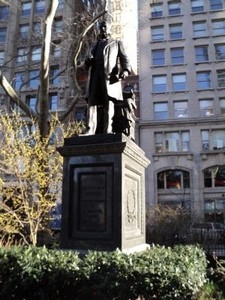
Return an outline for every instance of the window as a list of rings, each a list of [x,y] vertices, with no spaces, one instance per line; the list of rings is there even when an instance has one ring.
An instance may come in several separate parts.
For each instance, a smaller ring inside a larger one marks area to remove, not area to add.
[[[171,51],[171,63],[175,65],[176,64],[183,64],[184,62],[184,48],[172,48]]]
[[[161,3],[159,4],[155,4],[151,6],[151,17],[154,18],[162,17],[163,15],[162,5]]]
[[[152,50],[152,62],[153,66],[158,66],[165,65],[165,50],[163,49],[159,49],[161,50]]]
[[[166,75],[154,75],[153,78],[153,92],[155,93],[166,92],[167,88],[167,80]]]
[[[214,46],[216,47],[215,48],[216,60],[224,60],[225,58],[225,44],[218,44]]]
[[[45,10],[45,0],[35,0],[35,13],[38,14],[44,14]]]
[[[213,150],[224,149],[225,147],[225,130],[212,130],[210,133],[210,144],[212,145],[213,149]]]
[[[57,93],[53,93],[49,94],[49,110],[52,111],[56,111],[58,107],[58,97]]]
[[[154,119],[157,120],[161,120],[168,119],[168,103],[166,102],[162,103],[154,103]]]
[[[164,39],[164,26],[154,26],[156,27],[152,27],[151,30],[152,37],[152,41],[163,41]]]
[[[27,49],[23,47],[22,48],[18,48],[17,52],[17,56],[16,61],[18,63],[25,63],[27,60]]]
[[[181,134],[181,151],[185,152],[190,150],[190,136],[188,131],[182,131]]]
[[[13,85],[14,89],[18,91],[19,90],[21,89],[24,84],[25,80],[25,73],[23,72],[17,72],[14,74],[14,78]]]
[[[201,12],[205,11],[204,10],[204,0],[192,0],[191,2],[192,8],[192,12],[196,13]]]
[[[81,121],[86,122],[87,120],[86,112],[85,114],[86,108],[84,107],[76,107],[75,114],[75,120],[79,122]]]
[[[34,46],[33,48],[32,46],[31,53],[31,60],[34,61],[40,61],[41,59],[41,47]]]
[[[202,150],[217,150],[224,149],[225,147],[225,130],[202,130],[201,134],[202,138]]]
[[[210,116],[214,115],[213,108],[213,99],[201,99],[200,101],[199,99],[200,115],[201,117]]]
[[[6,40],[7,28],[5,27],[0,27],[0,42],[5,42]]]
[[[62,18],[57,18],[54,20],[53,27],[53,32],[56,33],[61,33],[63,30],[63,23]]]
[[[208,51],[208,46],[196,46],[195,49],[195,56],[196,62],[205,62],[209,60]]]
[[[29,106],[31,110],[36,111],[37,100],[36,96],[27,96],[26,99],[26,104]]]
[[[11,101],[10,106],[11,109],[15,112],[21,114],[22,111],[20,107],[17,103]]]
[[[209,144],[209,131],[207,130],[202,130],[201,132],[202,148],[203,152],[205,150],[209,150],[210,145]]]
[[[190,188],[190,176],[189,172],[177,169],[175,170],[169,170],[161,172],[157,174],[157,181],[158,189],[171,189]]]
[[[121,14],[120,13],[116,13],[114,19],[115,17],[115,22],[117,22],[117,23],[121,22]]]
[[[170,16],[177,15],[181,14],[181,8],[180,4],[181,5],[180,1],[176,1],[172,2],[169,2],[168,4],[168,8],[169,14]]]
[[[155,133],[155,149],[156,153],[165,152],[165,146],[163,133],[159,132],[161,133]]]
[[[29,35],[29,24],[23,24],[19,26],[19,36],[22,38],[27,38]]]
[[[224,9],[225,5],[225,1],[223,0],[210,0],[210,9],[213,10],[219,10]]]
[[[189,132],[187,131],[177,131],[175,132],[161,132],[155,133],[155,146],[156,152],[184,152],[189,151],[189,146],[190,142]]]
[[[9,7],[7,6],[0,6],[0,21],[6,21],[8,19],[9,15]]]
[[[193,36],[196,38],[201,37],[205,37],[207,34],[207,26],[206,21],[200,21],[198,22],[193,22]]]
[[[59,0],[58,9],[63,9],[64,5],[64,0]]]
[[[220,108],[220,113],[221,115],[225,115],[225,97],[223,98],[219,98]]]
[[[224,199],[210,199],[212,200],[205,199],[204,203],[205,215],[205,221],[208,222],[212,222],[214,223],[214,227],[217,231],[218,228],[218,232],[222,232],[220,231],[223,230],[224,226],[224,213],[223,215],[224,207],[224,203],[225,205]],[[207,224],[209,223],[204,223]]]
[[[179,91],[186,90],[187,88],[187,83],[186,74],[173,74],[172,77],[173,91]]]
[[[218,87],[223,87],[224,89],[225,85],[225,69],[223,70],[217,70],[217,77],[218,83]]]
[[[54,85],[58,85],[60,82],[60,77],[58,75],[59,71],[59,67],[57,66],[53,66],[51,67],[50,68],[50,84]]]
[[[32,27],[33,33],[35,36],[40,36],[42,34],[42,30],[41,23],[39,22],[34,22],[33,25],[33,29]]]
[[[60,57],[61,53],[61,51],[60,42],[56,41],[55,43],[54,41],[51,49],[51,55],[54,57]]]
[[[207,169],[203,172],[204,176],[204,187],[224,187],[225,185],[225,166],[214,166]]]
[[[33,71],[29,71],[29,87],[32,88],[37,89],[39,86],[40,81],[39,74],[39,70],[31,70]]]
[[[83,4],[87,7],[84,8],[88,10],[86,11],[90,11],[91,8],[93,8],[93,5],[96,5],[96,1],[98,0],[82,0]],[[121,10],[122,8],[122,6],[121,1],[116,0],[114,4],[115,9],[117,10]]]
[[[0,50],[0,65],[1,67],[4,63],[4,51],[2,50]]]
[[[187,118],[188,116],[188,102],[186,101],[178,101],[174,102],[174,117],[177,118]]]
[[[206,71],[202,72],[197,72],[197,81],[198,89],[206,89],[211,88],[211,72],[209,71]]]
[[[212,21],[212,34],[215,35],[225,35],[225,21],[224,19],[222,20],[216,20]]]
[[[24,141],[26,141],[24,140],[30,141],[30,136],[33,132],[34,134],[35,129],[33,125],[28,123],[27,123],[23,125],[22,125],[20,129],[19,136],[20,139]]]
[[[27,2],[23,2],[21,5],[21,15],[24,16],[30,16],[31,12],[32,5],[31,1]]]
[[[169,26],[170,30],[170,39],[176,40],[177,39],[181,39],[182,37],[182,25],[180,24],[173,24]]]

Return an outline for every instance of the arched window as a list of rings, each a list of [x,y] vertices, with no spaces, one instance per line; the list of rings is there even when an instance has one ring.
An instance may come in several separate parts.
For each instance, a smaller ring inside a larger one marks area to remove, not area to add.
[[[224,187],[225,185],[225,166],[215,166],[207,169],[203,172],[204,174],[204,187]]]
[[[157,178],[158,189],[169,189],[173,188],[175,189],[186,188],[190,188],[190,174],[189,172],[177,169],[175,170],[168,170],[158,173]]]

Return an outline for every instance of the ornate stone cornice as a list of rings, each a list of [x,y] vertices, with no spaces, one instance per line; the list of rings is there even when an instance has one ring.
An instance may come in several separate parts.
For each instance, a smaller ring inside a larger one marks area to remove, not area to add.
[[[142,149],[133,141],[129,138],[123,134],[118,134],[114,135],[110,134],[103,134],[105,135],[100,135],[85,137],[77,137],[66,139],[63,147],[56,148],[63,157],[81,156],[88,155],[115,154],[116,153],[122,153],[131,158],[138,163],[145,167],[149,165],[150,161],[146,158],[144,153]]]

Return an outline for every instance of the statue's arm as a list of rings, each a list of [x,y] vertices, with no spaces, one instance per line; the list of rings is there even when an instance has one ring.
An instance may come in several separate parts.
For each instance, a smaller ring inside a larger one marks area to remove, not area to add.
[[[129,60],[124,49],[124,47],[121,41],[118,41],[118,54],[120,65],[123,73],[124,72],[128,72],[128,76],[131,72],[131,68]]]
[[[87,70],[93,65],[93,56],[89,55],[91,56],[86,57],[85,60],[85,66]]]

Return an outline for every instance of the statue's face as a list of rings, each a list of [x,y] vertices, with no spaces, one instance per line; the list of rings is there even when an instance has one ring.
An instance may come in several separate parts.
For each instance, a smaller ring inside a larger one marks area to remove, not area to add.
[[[102,22],[100,25],[100,33],[103,38],[105,37],[106,38],[108,36],[109,32],[109,30],[106,22]]]

